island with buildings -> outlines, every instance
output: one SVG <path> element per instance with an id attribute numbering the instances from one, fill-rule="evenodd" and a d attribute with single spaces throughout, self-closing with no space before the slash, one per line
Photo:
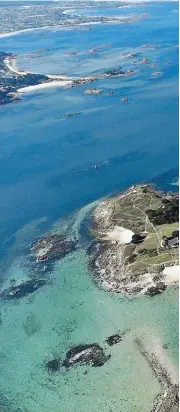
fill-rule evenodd
<path id="1" fill-rule="evenodd" d="M 152 185 L 143 184 L 134 186 L 123 193 L 103 201 L 96 207 L 91 216 L 91 229 L 94 239 L 87 251 L 89 259 L 89 265 L 93 275 L 93 279 L 107 291 L 122 293 L 129 295 L 146 295 L 152 297 L 163 292 L 169 284 L 177 284 L 179 279 L 179 231 L 178 227 L 179 215 L 179 201 L 178 194 L 159 191 Z"/>

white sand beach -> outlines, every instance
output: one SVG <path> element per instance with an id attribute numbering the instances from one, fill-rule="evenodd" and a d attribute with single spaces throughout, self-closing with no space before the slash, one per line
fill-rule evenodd
<path id="1" fill-rule="evenodd" d="M 118 241 L 120 245 L 121 244 L 127 244 L 131 242 L 133 234 L 135 234 L 130 230 L 120 226 L 116 226 L 112 231 L 107 232 L 101 235 L 104 235 L 104 240 Z"/>
<path id="2" fill-rule="evenodd" d="M 40 84 L 31 86 L 24 87 L 17 90 L 17 92 L 22 93 L 30 92 L 34 92 L 34 91 L 43 89 L 53 87 L 65 87 L 72 84 L 72 81 L 67 81 L 64 80 L 60 81 L 56 81 L 45 83 Z"/>
<path id="3" fill-rule="evenodd" d="M 166 280 L 167 284 L 174 284 L 179 283 L 179 265 L 176 265 L 167 267 L 163 270 L 163 274 L 166 276 Z"/>

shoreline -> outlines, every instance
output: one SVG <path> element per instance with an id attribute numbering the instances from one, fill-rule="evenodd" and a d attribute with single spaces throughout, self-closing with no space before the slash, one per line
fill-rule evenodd
<path id="1" fill-rule="evenodd" d="M 131 20 L 131 17 L 124 17 L 122 18 L 124 19 L 118 18 L 120 19 L 105 21 L 93 21 L 81 23 L 72 23 L 70 26 L 66 25 L 45 26 L 40 27 L 36 27 L 27 29 L 23 29 L 5 33 L 0 33 L 0 39 L 3 38 L 19 35 L 24 33 L 29 32 L 44 30 L 49 30 L 49 31 L 53 30 L 53 29 L 57 31 L 60 30 L 67 30 L 71 31 L 75 29 L 76 27 L 96 25 L 105 24 L 124 24 L 124 23 L 123 19 L 129 20 Z M 173 1 L 177 1 L 179 0 L 175 0 Z"/>

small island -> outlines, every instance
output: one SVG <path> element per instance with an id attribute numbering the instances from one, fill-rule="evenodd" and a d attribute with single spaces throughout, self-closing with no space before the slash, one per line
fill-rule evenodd
<path id="1" fill-rule="evenodd" d="M 170 193 L 166 193 L 156 190 L 154 185 L 143 184 L 134 186 L 115 197 L 107 199 L 99 204 L 92 213 L 91 220 L 91 232 L 94 236 L 94 240 L 88 249 L 89 265 L 95 281 L 107 291 L 124 293 L 130 295 L 138 295 L 143 294 L 152 297 L 163 292 L 169 284 L 177 284 L 179 279 L 179 231 L 178 227 L 179 215 L 179 199 L 178 194 Z"/>

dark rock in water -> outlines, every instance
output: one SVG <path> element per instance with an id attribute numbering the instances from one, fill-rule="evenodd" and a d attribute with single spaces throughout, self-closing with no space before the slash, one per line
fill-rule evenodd
<path id="1" fill-rule="evenodd" d="M 163 347 L 163 349 L 167 350 L 168 348 L 168 344 L 164 344 Z"/>
<path id="2" fill-rule="evenodd" d="M 68 113 L 64 116 L 68 118 L 74 117 L 77 117 L 80 113 Z"/>
<path id="3" fill-rule="evenodd" d="M 65 368 L 69 368 L 76 365 L 89 365 L 93 367 L 98 367 L 102 366 L 107 362 L 110 357 L 110 355 L 106 355 L 103 349 L 96 343 L 94 344 L 79 345 L 70 349 L 66 354 L 66 358 L 61 365 L 65 367 Z"/>
<path id="4" fill-rule="evenodd" d="M 75 250 L 76 246 L 76 241 L 70 239 L 66 239 L 65 235 L 54 234 L 53 235 L 49 235 L 42 238 L 37 241 L 31 249 L 36 255 L 37 257 L 37 262 L 43 262 L 54 259 L 59 259 L 63 257 L 67 254 Z"/>
<path id="5" fill-rule="evenodd" d="M 120 100 L 123 102 L 128 102 L 128 98 L 125 97 Z"/>
<path id="6" fill-rule="evenodd" d="M 154 286 L 149 287 L 145 293 L 145 295 L 147 295 L 151 297 L 155 297 L 153 296 L 160 294 L 165 290 L 167 286 L 162 282 L 159 282 Z"/>
<path id="7" fill-rule="evenodd" d="M 26 282 L 24 282 L 22 283 L 17 286 L 11 287 L 4 290 L 2 292 L 0 296 L 1 299 L 4 300 L 8 299 L 9 300 L 22 298 L 23 297 L 34 292 L 42 286 L 45 285 L 45 281 L 43 280 L 30 280 Z"/>
<path id="8" fill-rule="evenodd" d="M 110 336 L 106 339 L 106 343 L 110 346 L 112 346 L 116 344 L 121 342 L 122 340 L 122 336 L 118 334 L 115 334 Z"/>
<path id="9" fill-rule="evenodd" d="M 111 96 L 115 94 L 115 92 L 113 91 L 111 91 L 106 94 L 109 96 Z"/>
<path id="10" fill-rule="evenodd" d="M 60 359 L 56 358 L 54 359 L 53 359 L 47 362 L 46 365 L 47 369 L 51 372 L 56 372 L 60 370 L 60 368 L 61 364 Z"/>
<path id="11" fill-rule="evenodd" d="M 152 412 L 179 412 L 179 385 L 177 384 L 170 384 L 168 388 L 166 387 L 162 395 L 158 400 L 151 411 Z"/>

